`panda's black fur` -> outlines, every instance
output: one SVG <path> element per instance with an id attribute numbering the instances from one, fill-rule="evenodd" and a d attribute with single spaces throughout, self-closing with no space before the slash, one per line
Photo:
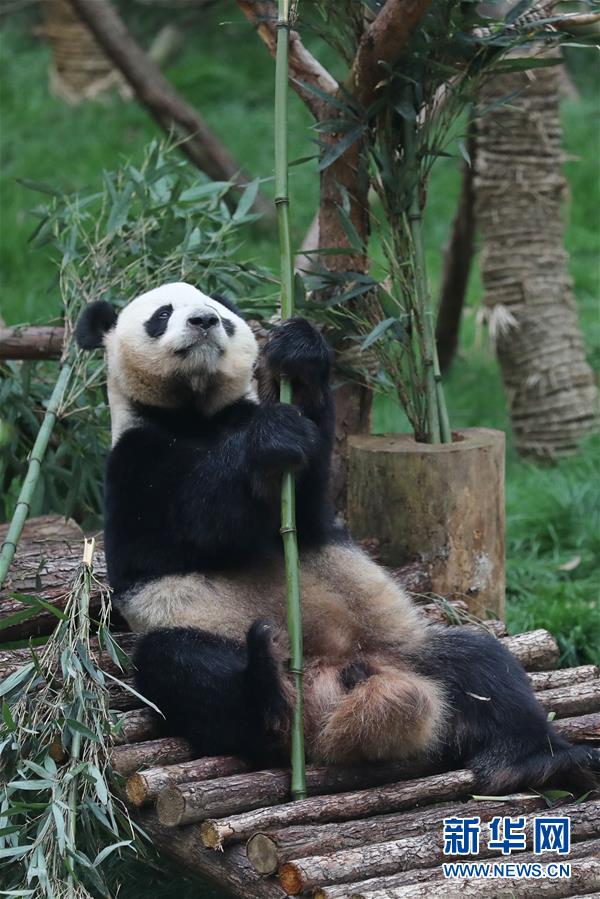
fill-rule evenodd
<path id="1" fill-rule="evenodd" d="M 317 330 L 300 318 L 275 328 L 261 354 L 258 367 L 259 400 L 246 392 L 207 412 L 203 404 L 221 385 L 218 360 L 197 388 L 174 367 L 158 404 L 151 403 L 153 368 L 126 382 L 121 376 L 118 340 L 132 340 L 144 350 L 143 324 L 182 290 L 196 321 L 216 302 L 204 296 L 196 311 L 187 285 L 166 285 L 149 306 L 149 314 L 121 337 L 110 312 L 94 303 L 83 312 L 76 334 L 82 347 L 99 346 L 103 333 L 109 357 L 109 390 L 121 420 L 107 464 L 105 488 L 105 530 L 108 570 L 117 605 L 136 627 L 151 631 L 138 642 L 135 661 L 137 687 L 165 713 L 168 732 L 189 738 L 197 754 L 240 753 L 258 765 L 285 758 L 292 696 L 285 665 L 284 601 L 279 580 L 265 580 L 265 570 L 280 571 L 279 492 L 282 472 L 292 468 L 297 474 L 297 526 L 305 579 L 305 639 L 307 650 L 307 727 L 309 754 L 321 761 L 344 761 L 340 746 L 349 747 L 349 760 L 415 756 L 432 765 L 469 766 L 477 773 L 480 789 L 501 790 L 552 785 L 580 790 L 594 785 L 598 753 L 570 745 L 557 734 L 535 698 L 523 669 L 495 638 L 471 628 L 426 626 L 394 582 L 356 549 L 335 525 L 327 490 L 334 421 L 330 373 L 330 351 Z M 234 333 L 246 327 L 234 306 L 218 297 L 222 355 Z M 277 402 L 279 378 L 284 374 L 293 382 L 294 407 Z M 128 385 L 144 384 L 143 402 Z M 193 343 L 173 352 L 195 352 Z M 225 327 L 226 309 L 233 315 Z"/>

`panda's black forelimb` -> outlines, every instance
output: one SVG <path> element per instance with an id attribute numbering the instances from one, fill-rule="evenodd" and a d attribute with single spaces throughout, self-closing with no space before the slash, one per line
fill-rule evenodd
<path id="1" fill-rule="evenodd" d="M 163 713 L 165 732 L 188 740 L 197 756 L 228 754 L 240 755 L 256 765 L 281 763 L 285 756 L 286 735 L 289 729 L 290 707 L 282 674 L 282 667 L 273 644 L 274 629 L 268 622 L 258 621 L 251 627 L 245 644 L 193 628 L 159 629 L 141 637 L 136 646 L 133 660 L 136 688 Z"/>
<path id="2" fill-rule="evenodd" d="M 431 628 L 429 637 L 415 657 L 415 668 L 442 683 L 446 690 L 447 716 L 438 753 L 440 762 L 445 765 L 471 768 L 477 776 L 478 792 L 505 793 L 520 789 L 557 787 L 579 793 L 600 787 L 595 771 L 600 770 L 600 753 L 570 744 L 557 733 L 534 693 L 523 667 L 496 638 L 470 627 Z"/>

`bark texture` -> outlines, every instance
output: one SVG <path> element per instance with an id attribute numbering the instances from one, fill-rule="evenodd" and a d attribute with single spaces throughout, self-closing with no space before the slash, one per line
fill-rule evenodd
<path id="1" fill-rule="evenodd" d="M 60 358 L 62 351 L 64 339 L 64 327 L 47 327 L 0 327 L 0 359 L 13 359 L 18 360 L 53 359 Z"/>
<path id="2" fill-rule="evenodd" d="M 597 393 L 578 322 L 564 241 L 563 207 L 567 186 L 562 173 L 562 136 L 559 112 L 559 68 L 539 68 L 529 73 L 513 73 L 491 78 L 480 97 L 481 108 L 519 90 L 523 92 L 507 106 L 501 105 L 476 120 L 476 214 L 482 237 L 482 273 L 491 335 L 495 343 L 509 403 L 516 446 L 520 453 L 548 460 L 572 452 L 595 423 Z"/>
<path id="3" fill-rule="evenodd" d="M 292 896 L 330 883 L 352 882 L 359 876 L 365 877 L 392 874 L 416 868 L 429 868 L 448 858 L 443 852 L 443 844 L 438 831 L 424 835 L 412 836 L 401 839 L 336 852 L 326 855 L 307 857 L 283 864 L 279 872 L 280 882 L 285 892 Z M 582 805 L 575 804 L 561 808 L 561 814 L 570 816 L 572 839 L 580 839 L 598 836 L 600 829 L 600 802 L 589 802 Z M 487 826 L 482 826 L 483 844 L 477 858 L 492 857 L 496 852 L 487 848 Z M 534 814 L 527 817 L 526 833 L 529 841 L 533 828 L 533 821 L 538 814 Z M 547 809 L 538 813 L 543 817 L 547 815 Z"/>
<path id="4" fill-rule="evenodd" d="M 439 364 L 443 373 L 448 370 L 457 352 L 461 320 L 475 248 L 475 223 L 473 173 L 475 147 L 472 134 L 467 143 L 471 164 L 464 162 L 458 207 L 452 223 L 450 237 L 444 253 L 442 280 L 436 327 L 436 336 Z"/>
<path id="5" fill-rule="evenodd" d="M 466 601 L 470 612 L 484 619 L 491 612 L 496 619 L 504 615 L 504 433 L 487 429 L 474 428 L 454 433 L 453 443 L 431 444 L 419 443 L 407 435 L 392 435 L 376 437 L 353 437 L 350 443 L 350 488 L 348 500 L 348 519 L 351 532 L 358 540 L 377 533 L 381 557 L 386 564 L 397 565 L 419 557 L 432 566 L 432 591 L 442 596 Z"/>
<path id="6" fill-rule="evenodd" d="M 334 795 L 319 796 L 275 807 L 259 809 L 226 818 L 205 820 L 202 825 L 202 839 L 207 848 L 220 849 L 225 843 L 247 839 L 254 833 L 269 828 L 298 824 L 348 820 L 353 818 L 401 810 L 417 803 L 427 804 L 467 794 L 474 784 L 474 776 L 471 771 L 460 770 L 385 786 L 378 789 L 357 791 Z"/>
<path id="7" fill-rule="evenodd" d="M 205 782 L 179 782 L 168 787 L 159 794 L 157 804 L 157 814 L 162 825 L 173 826 L 199 821 L 217 813 L 228 815 L 277 804 L 290 798 L 290 775 L 288 770 L 275 769 L 234 775 Z M 306 766 L 306 783 L 309 794 L 332 793 L 379 784 L 388 784 L 417 774 L 416 770 L 405 765 L 371 765 L 367 767 L 338 767 Z"/>
<path id="8" fill-rule="evenodd" d="M 445 816 L 471 814 L 474 804 L 462 804 L 454 802 L 397 814 L 383 815 L 351 821 L 319 825 L 298 825 L 255 834 L 248 841 L 246 848 L 247 857 L 256 871 L 265 875 L 274 873 L 283 862 L 315 855 L 329 854 L 342 850 L 358 849 L 363 846 L 433 832 L 439 835 L 440 823 Z M 542 797 L 532 797 L 513 802 L 478 801 L 476 805 L 477 814 L 483 822 L 498 814 L 500 809 L 503 815 L 529 814 L 533 810 L 546 808 Z"/>

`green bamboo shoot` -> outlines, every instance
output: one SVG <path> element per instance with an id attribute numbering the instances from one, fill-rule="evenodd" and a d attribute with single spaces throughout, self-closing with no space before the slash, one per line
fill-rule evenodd
<path id="1" fill-rule="evenodd" d="M 290 669 L 293 674 L 296 694 L 291 732 L 291 793 L 294 800 L 306 797 L 303 721 L 303 658 L 299 560 L 298 556 L 295 509 L 295 485 L 293 476 L 289 471 L 283 478 L 281 498 L 281 531 L 284 547 L 287 590 L 287 612 L 290 643 Z M 283 320 L 290 318 L 294 312 L 293 267 L 289 219 L 287 121 L 289 17 L 289 0 L 278 0 L 278 10 L 275 91 L 275 201 L 277 213 L 280 257 L 281 301 L 281 316 Z M 282 377 L 280 395 L 281 402 L 288 403 L 292 401 L 291 384 Z"/>
<path id="2" fill-rule="evenodd" d="M 71 373 L 71 364 L 64 364 L 61 369 L 56 383 L 52 393 L 32 450 L 27 471 L 15 508 L 7 534 L 0 553 L 0 585 L 4 582 L 15 553 L 16 548 L 29 513 L 33 495 L 39 479 L 42 463 L 57 416 L 58 411 Z"/>

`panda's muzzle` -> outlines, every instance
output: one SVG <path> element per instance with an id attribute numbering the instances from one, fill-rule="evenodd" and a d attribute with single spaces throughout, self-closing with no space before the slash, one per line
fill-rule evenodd
<path id="1" fill-rule="evenodd" d="M 211 313 L 197 314 L 188 318 L 187 322 L 189 326 L 195 329 L 201 330 L 206 334 L 212 328 L 218 325 L 220 321 L 219 317 L 215 313 Z"/>

